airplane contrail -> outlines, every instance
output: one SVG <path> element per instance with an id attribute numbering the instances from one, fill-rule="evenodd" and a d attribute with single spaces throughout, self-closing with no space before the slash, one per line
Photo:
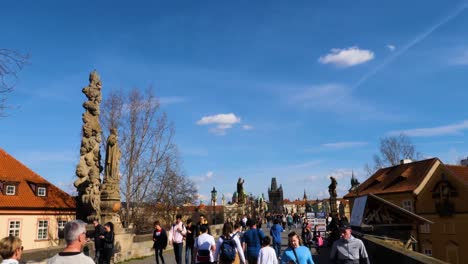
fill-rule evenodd
<path id="1" fill-rule="evenodd" d="M 404 45 L 401 49 L 396 49 L 398 50 L 388 57 L 380 64 L 375 67 L 361 77 L 358 81 L 353 87 L 354 90 L 359 87 L 369 79 L 392 62 L 397 58 L 402 55 L 408 50 L 426 38 L 436 30 L 440 27 L 456 17 L 461 14 L 464 10 L 468 8 L 468 1 L 463 1 L 463 3 L 459 5 L 456 9 L 449 14 L 438 22 L 427 29 L 418 35 L 413 39 Z"/>

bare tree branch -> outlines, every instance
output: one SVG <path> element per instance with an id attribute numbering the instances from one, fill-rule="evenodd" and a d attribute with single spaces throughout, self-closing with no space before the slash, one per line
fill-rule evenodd
<path id="1" fill-rule="evenodd" d="M 16 83 L 17 79 L 17 74 L 27 63 L 29 59 L 29 55 L 24 55 L 17 51 L 9 49 L 0 48 L 0 116 L 2 116 L 5 110 L 6 106 L 7 95 L 12 92 Z"/>
<path id="2" fill-rule="evenodd" d="M 112 93 L 104 100 L 101 118 L 104 139 L 111 127 L 117 127 L 119 131 L 119 142 L 122 150 L 121 171 L 121 192 L 126 202 L 121 219 L 128 223 L 134 223 L 139 228 L 144 228 L 148 219 L 141 216 L 146 210 L 141 209 L 141 206 L 159 203 L 169 206 L 175 206 L 182 205 L 180 201 L 194 199 L 196 191 L 195 187 L 181 172 L 179 165 L 179 157 L 173 139 L 175 131 L 173 125 L 169 122 L 166 114 L 160 110 L 160 105 L 152 90 L 148 89 L 143 92 L 137 89 L 133 89 L 127 94 L 120 90 Z M 191 188 L 179 185 L 189 184 Z"/>
<path id="3" fill-rule="evenodd" d="M 409 138 L 409 137 L 403 134 L 396 136 L 392 136 L 381 138 L 380 141 L 379 154 L 374 154 L 373 159 L 373 164 L 365 164 L 364 170 L 370 175 L 376 171 L 381 168 L 398 165 L 402 159 L 420 160 L 422 155 L 418 152 L 417 152 L 415 147 Z"/>

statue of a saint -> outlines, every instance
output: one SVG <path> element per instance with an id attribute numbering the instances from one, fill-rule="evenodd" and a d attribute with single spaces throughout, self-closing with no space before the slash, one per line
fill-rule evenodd
<path id="1" fill-rule="evenodd" d="M 244 202 L 244 198 L 245 198 L 243 186 L 244 180 L 241 178 L 239 178 L 237 184 L 238 203 L 242 203 Z"/>
<path id="2" fill-rule="evenodd" d="M 118 137 L 116 128 L 112 128 L 109 136 L 107 141 L 106 158 L 105 169 L 104 180 L 105 182 L 110 181 L 117 181 L 120 179 L 119 174 L 119 169 L 121 153 L 118 143 Z"/>
<path id="3" fill-rule="evenodd" d="M 332 176 L 330 177 L 331 181 L 331 182 L 328 188 L 329 188 L 329 193 L 331 198 L 332 197 L 336 198 L 337 197 L 336 186 L 337 188 L 337 183 L 336 179 Z"/>

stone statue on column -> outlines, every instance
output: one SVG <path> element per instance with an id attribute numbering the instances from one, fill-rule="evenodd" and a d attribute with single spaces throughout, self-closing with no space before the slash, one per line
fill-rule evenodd
<path id="1" fill-rule="evenodd" d="M 337 189 L 337 183 L 336 179 L 332 176 L 330 178 L 331 182 L 328 188 L 329 188 L 330 200 L 330 205 L 331 209 L 332 217 L 335 217 L 337 214 L 338 213 L 336 201 L 337 197 L 336 187 Z"/>
<path id="2" fill-rule="evenodd" d="M 76 175 L 78 179 L 74 183 L 78 193 L 77 202 L 77 219 L 89 222 L 100 217 L 100 183 L 101 185 L 100 174 L 102 171 L 100 151 L 101 133 L 101 127 L 99 122 L 100 108 L 100 104 L 102 100 L 102 92 L 101 94 L 102 85 L 98 72 L 94 71 L 89 75 L 89 85 L 81 90 L 89 100 L 82 104 L 85 111 L 82 116 L 83 125 L 82 128 L 82 137 L 80 149 L 80 158 L 79 163 L 76 168 Z"/>
<path id="3" fill-rule="evenodd" d="M 120 194 L 120 163 L 121 153 L 118 142 L 118 133 L 116 128 L 111 128 L 109 136 L 107 140 L 106 149 L 104 176 L 101 194 L 101 214 L 102 222 L 113 222 L 115 230 L 119 230 L 121 226 L 120 218 L 118 214 L 121 207 Z"/>

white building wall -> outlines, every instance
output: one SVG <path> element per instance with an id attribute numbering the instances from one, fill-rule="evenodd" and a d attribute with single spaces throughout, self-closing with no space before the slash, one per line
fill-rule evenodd
<path id="1" fill-rule="evenodd" d="M 5 237 L 9 235 L 10 229 L 10 221 L 20 221 L 19 236 L 22 241 L 23 246 L 25 250 L 45 248 L 58 245 L 59 241 L 58 236 L 58 220 L 70 221 L 75 219 L 75 214 L 31 214 L 31 212 L 8 212 L 0 212 L 0 237 Z M 39 220 L 48 220 L 47 235 L 47 239 L 38 239 L 38 228 Z"/>

